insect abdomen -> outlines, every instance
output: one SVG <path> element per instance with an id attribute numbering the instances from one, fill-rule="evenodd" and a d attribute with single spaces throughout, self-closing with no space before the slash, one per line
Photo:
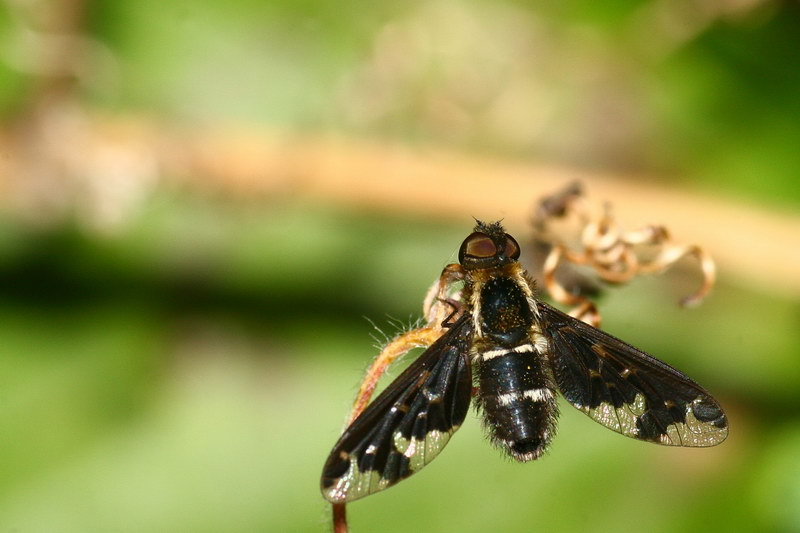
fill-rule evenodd
<path id="1" fill-rule="evenodd" d="M 490 350 L 482 353 L 478 365 L 479 385 L 480 389 L 479 402 L 484 412 L 484 420 L 493 441 L 499 446 L 505 448 L 512 457 L 520 461 L 529 461 L 541 456 L 555 433 L 555 424 L 558 412 L 554 391 L 541 367 L 540 356 L 531 344 L 524 344 L 514 348 Z"/>

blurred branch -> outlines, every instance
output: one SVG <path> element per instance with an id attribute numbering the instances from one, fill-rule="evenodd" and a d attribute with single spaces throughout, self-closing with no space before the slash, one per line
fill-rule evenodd
<path id="1" fill-rule="evenodd" d="M 72 139 L 71 173 L 81 176 L 81 186 L 93 193 L 82 200 L 84 207 L 108 210 L 116 204 L 130 211 L 145 190 L 169 180 L 197 190 L 208 190 L 243 199 L 307 198 L 354 208 L 407 215 L 446 218 L 473 216 L 488 219 L 503 217 L 508 227 L 527 227 L 535 200 L 577 178 L 585 182 L 592 199 L 614 201 L 616 219 L 631 228 L 651 223 L 668 225 L 677 241 L 701 243 L 718 262 L 721 272 L 746 284 L 793 297 L 800 297 L 800 249 L 793 245 L 800 234 L 800 215 L 783 213 L 691 191 L 662 187 L 652 181 L 534 162 L 513 161 L 428 148 L 418 148 L 331 136 L 289 136 L 250 130 L 182 131 L 142 119 L 92 117 L 80 126 L 79 145 L 66 131 L 59 135 Z M 6 206 L 37 204 L 33 201 L 21 202 L 10 192 L 21 193 L 15 185 L 21 170 L 37 159 L 23 160 L 8 145 L 0 133 L 0 149 L 10 157 L 0 162 L 0 186 Z"/>
<path id="2" fill-rule="evenodd" d="M 718 262 L 722 273 L 757 287 L 795 297 L 800 296 L 800 249 L 792 245 L 800 234 L 800 216 L 710 196 L 698 192 L 664 187 L 636 176 L 618 176 L 536 162 L 518 162 L 445 151 L 331 137 L 277 137 L 248 133 L 224 134 L 216 133 L 194 135 L 173 152 L 171 172 L 193 185 L 210 186 L 245 196 L 291 194 L 358 208 L 442 218 L 472 216 L 488 219 L 503 217 L 510 227 L 528 226 L 534 200 L 577 178 L 587 183 L 591 198 L 614 201 L 616 219 L 633 228 L 649 223 L 668 225 L 676 240 L 701 243 Z"/>
<path id="3" fill-rule="evenodd" d="M 90 40 L 84 32 L 90 0 L 62 0 L 56 3 L 28 2 L 21 0 L 10 0 L 9 5 L 15 34 L 13 51 L 4 51 L 3 58 L 12 67 L 31 76 L 34 81 L 22 109 L 22 118 L 26 119 L 26 114 L 41 111 L 42 107 L 75 98 L 81 77 L 85 75 L 84 68 L 87 63 L 87 44 Z"/>

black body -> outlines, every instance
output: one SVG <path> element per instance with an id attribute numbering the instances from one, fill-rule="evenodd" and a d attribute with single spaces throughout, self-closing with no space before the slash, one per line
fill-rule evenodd
<path id="1" fill-rule="evenodd" d="M 536 353 L 531 337 L 539 334 L 533 310 L 523 287 L 518 281 L 499 270 L 497 275 L 482 283 L 474 281 L 467 291 L 479 290 L 480 328 L 481 334 L 476 337 L 474 358 L 476 365 L 478 395 L 477 404 L 484 414 L 484 423 L 493 442 L 518 460 L 529 460 L 542 454 L 554 433 L 558 413 L 553 384 L 546 371 L 540 354 Z"/>

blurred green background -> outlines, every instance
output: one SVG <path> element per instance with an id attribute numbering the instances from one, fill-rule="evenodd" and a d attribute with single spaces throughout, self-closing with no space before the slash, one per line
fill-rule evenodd
<path id="1" fill-rule="evenodd" d="M 147 150 L 111 150 L 90 134 L 98 121 L 118 119 L 155 124 L 138 138 L 163 148 L 162 129 L 260 128 L 274 138 L 321 135 L 520 161 L 543 161 L 613 176 L 781 215 L 795 227 L 800 200 L 800 4 L 766 0 L 557 2 L 451 1 L 389 3 L 296 1 L 6 0 L 0 8 L 0 169 L 0 531 L 328 531 L 328 509 L 317 490 L 321 466 L 342 425 L 362 372 L 376 352 L 372 321 L 390 336 L 417 317 L 425 291 L 470 229 L 470 217 L 426 216 L 402 206 L 414 201 L 400 196 L 393 212 L 305 194 L 302 184 L 271 194 L 249 194 L 245 186 L 194 183 L 190 172 L 179 180 Z M 729 276 L 721 262 L 719 284 L 705 305 L 687 312 L 673 306 L 697 274 L 643 279 L 606 295 L 600 306 L 608 330 L 687 372 L 716 395 L 729 413 L 732 434 L 725 444 L 705 451 L 647 446 L 607 431 L 564 404 L 558 437 L 547 457 L 530 465 L 513 464 L 485 442 L 472 415 L 439 459 L 416 477 L 348 508 L 353 531 L 800 531 L 800 306 L 797 290 L 766 290 Z M 501 207 L 486 176 L 486 203 Z M 531 228 L 514 228 L 521 243 L 530 238 Z M 774 244 L 796 253 L 798 241 Z"/>

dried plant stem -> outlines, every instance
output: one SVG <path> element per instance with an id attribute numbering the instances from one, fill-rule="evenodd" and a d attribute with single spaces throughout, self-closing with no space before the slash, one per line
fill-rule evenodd
<path id="1" fill-rule="evenodd" d="M 589 267 L 602 281 L 611 284 L 620 284 L 628 282 L 639 275 L 664 272 L 686 256 L 694 256 L 698 259 L 703 278 L 702 286 L 694 293 L 681 299 L 680 303 L 684 306 L 695 305 L 701 302 L 713 287 L 716 277 L 714 262 L 705 250 L 695 245 L 678 245 L 673 242 L 667 229 L 663 226 L 651 225 L 632 231 L 623 229 L 613 218 L 610 205 L 606 205 L 599 216 L 594 216 L 582 198 L 582 186 L 571 184 L 561 191 L 542 200 L 534 215 L 534 226 L 540 234 L 539 239 L 552 245 L 542 267 L 542 278 L 549 293 L 558 302 L 576 307 L 569 314 L 598 328 L 600 323 L 600 317 L 593 303 L 576 286 L 571 290 L 556 279 L 556 270 L 564 263 Z M 550 221 L 569 217 L 577 218 L 581 227 L 579 249 L 572 250 L 550 231 Z M 656 256 L 650 259 L 643 257 L 640 252 L 640 247 L 656 248 Z"/>

